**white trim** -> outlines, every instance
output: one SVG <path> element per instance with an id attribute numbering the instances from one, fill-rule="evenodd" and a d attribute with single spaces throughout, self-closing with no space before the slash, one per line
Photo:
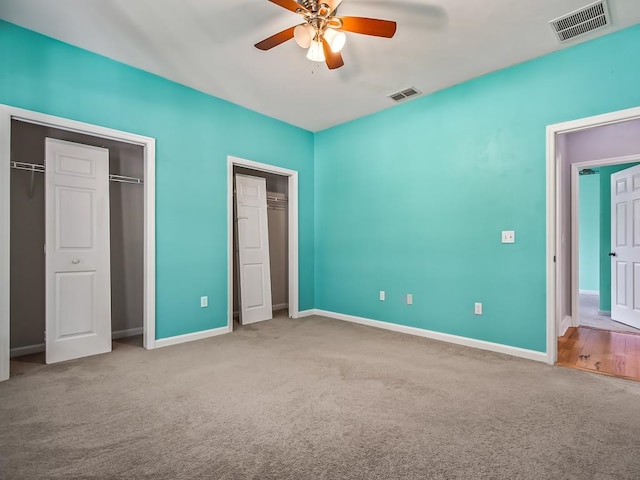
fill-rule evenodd
<path id="1" fill-rule="evenodd" d="M 298 312 L 298 315 L 294 318 L 298 318 L 298 319 L 307 317 L 315 315 L 318 315 L 318 310 L 314 309 L 311 309 L 307 310 Z"/>
<path id="2" fill-rule="evenodd" d="M 10 308 L 9 304 L 10 264 L 10 163 L 11 157 L 10 144 L 12 119 L 74 132 L 142 146 L 144 158 L 144 194 L 145 198 L 144 213 L 144 301 L 143 314 L 144 336 L 143 344 L 146 349 L 155 348 L 155 139 L 135 134 L 5 105 L 0 105 L 0 306 L 0 381 L 9 379 L 10 337 Z"/>
<path id="3" fill-rule="evenodd" d="M 565 334 L 569 327 L 574 326 L 578 326 L 573 324 L 573 320 L 572 316 L 565 316 L 561 323 L 560 323 L 558 336 L 562 336 Z"/>
<path id="4" fill-rule="evenodd" d="M 0 381 L 9 379 L 10 373 L 10 245 L 10 139 L 10 128 L 11 118 L 0 109 Z"/>
<path id="5" fill-rule="evenodd" d="M 38 344 L 30 345 L 22 347 L 18 347 L 10 349 L 10 358 L 20 357 L 21 356 L 44 352 L 46 349 L 46 344 L 44 343 Z"/>
<path id="6" fill-rule="evenodd" d="M 560 207 L 558 187 L 558 170 L 560 165 L 557 159 L 558 150 L 557 145 L 558 135 L 630 120 L 640 118 L 640 107 L 628 109 L 552 125 L 548 126 L 546 130 L 546 160 L 547 178 L 546 185 L 547 207 L 547 245 L 546 252 L 547 276 L 547 363 L 554 364 L 557 360 L 557 337 L 561 323 L 557 308 L 560 300 L 556 278 L 557 274 L 554 258 L 557 253 L 557 247 L 560 243 L 557 212 Z M 596 163 L 594 164 L 603 164 L 604 160 Z"/>
<path id="7" fill-rule="evenodd" d="M 227 325 L 229 331 L 233 331 L 233 247 L 233 232 L 234 228 L 233 219 L 233 167 L 238 166 L 288 177 L 288 264 L 289 286 L 288 299 L 289 317 L 298 318 L 299 295 L 298 216 L 298 175 L 297 171 L 274 166 L 232 156 L 227 157 L 227 230 L 228 234 L 227 239 L 228 300 Z"/>
<path id="8" fill-rule="evenodd" d="M 46 350 L 46 346 L 45 342 L 40 344 L 28 345 L 27 346 L 12 348 L 10 351 L 10 356 L 11 358 L 43 352 Z M 139 335 L 143 334 L 143 328 L 141 327 L 139 328 L 134 328 L 125 330 L 115 331 L 112 332 L 112 339 L 116 339 L 130 337 Z"/>
<path id="9" fill-rule="evenodd" d="M 555 199 L 557 195 L 556 174 L 557 163 L 556 158 L 556 133 L 548 126 L 546 134 L 547 153 L 546 164 L 547 181 L 546 185 L 547 207 L 546 215 L 547 219 L 546 272 L 546 290 L 547 306 L 546 310 L 547 320 L 547 363 L 554 364 L 557 357 L 557 320 L 558 316 L 556 298 L 556 247 L 560 244 L 557 238 L 557 207 Z"/>
<path id="10" fill-rule="evenodd" d="M 156 348 L 160 348 L 194 341 L 213 337 L 229 333 L 231 331 L 228 326 L 212 329 L 193 333 L 175 336 L 156 340 L 155 345 Z"/>
<path id="11" fill-rule="evenodd" d="M 313 310 L 314 314 L 334 319 L 392 331 L 431 339 L 464 346 L 474 348 L 495 352 L 541 362 L 547 362 L 547 357 L 546 353 L 479 340 L 418 328 L 401 325 L 354 316 L 321 310 Z"/>
<path id="12" fill-rule="evenodd" d="M 579 300 L 577 292 L 579 285 L 579 217 L 579 172 L 575 165 L 570 165 L 571 210 L 570 209 L 571 235 L 571 296 L 571 326 L 577 327 L 579 323 L 578 313 L 579 311 L 578 302 Z M 563 333 L 562 329 L 564 318 L 557 335 L 562 337 Z"/>
<path id="13" fill-rule="evenodd" d="M 140 328 L 133 328 L 124 330 L 114 331 L 112 333 L 112 339 L 116 339 L 130 337 L 139 335 L 143 334 L 144 328 L 142 327 L 138 327 Z"/>
<path id="14" fill-rule="evenodd" d="M 281 303 L 283 304 L 272 305 L 272 311 L 287 309 L 288 307 L 288 303 Z"/>
<path id="15" fill-rule="evenodd" d="M 599 291 L 593 290 L 584 290 L 580 289 L 579 292 L 579 294 L 590 295 L 598 295 L 599 297 Z"/>

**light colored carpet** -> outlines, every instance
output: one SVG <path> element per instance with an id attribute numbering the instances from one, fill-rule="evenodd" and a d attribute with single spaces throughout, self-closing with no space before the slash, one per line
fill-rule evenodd
<path id="1" fill-rule="evenodd" d="M 640 479 L 640 383 L 601 376 L 318 317 L 299 320 L 281 319 L 244 327 L 232 334 L 152 351 L 118 341 L 112 353 L 50 366 L 14 366 L 21 374 L 0 385 L 0 478 L 5 479 L 368 479 Z"/>
<path id="2" fill-rule="evenodd" d="M 579 294 L 579 313 L 578 317 L 580 326 L 584 326 L 613 331 L 623 332 L 640 333 L 640 330 L 619 322 L 612 320 L 610 316 L 602 315 L 599 314 L 599 295 L 591 294 Z"/>

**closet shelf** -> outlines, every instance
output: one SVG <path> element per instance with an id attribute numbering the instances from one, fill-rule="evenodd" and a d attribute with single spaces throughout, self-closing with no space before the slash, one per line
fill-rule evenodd
<path id="1" fill-rule="evenodd" d="M 14 169 L 44 173 L 45 171 L 45 166 L 43 165 L 30 163 L 11 161 L 9 166 Z"/>
<path id="2" fill-rule="evenodd" d="M 45 173 L 45 166 L 41 164 L 29 163 L 24 162 L 10 161 L 10 167 L 14 169 L 28 171 L 38 173 Z M 139 178 L 120 175 L 114 174 L 109 174 L 109 180 L 115 182 L 121 183 L 136 184 L 144 184 L 144 180 Z"/>
<path id="3" fill-rule="evenodd" d="M 138 178 L 119 175 L 114 174 L 110 174 L 109 179 L 114 182 L 124 183 L 139 184 L 144 184 L 143 180 Z"/>

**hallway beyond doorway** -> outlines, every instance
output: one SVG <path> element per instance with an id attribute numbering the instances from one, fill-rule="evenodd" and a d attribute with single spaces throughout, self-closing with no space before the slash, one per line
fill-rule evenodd
<path id="1" fill-rule="evenodd" d="M 604 315 L 599 312 L 599 295 L 587 293 L 580 293 L 578 303 L 578 322 L 579 326 L 588 327 L 617 332 L 624 332 L 640 334 L 640 330 L 616 321 L 612 320 L 610 315 Z"/>

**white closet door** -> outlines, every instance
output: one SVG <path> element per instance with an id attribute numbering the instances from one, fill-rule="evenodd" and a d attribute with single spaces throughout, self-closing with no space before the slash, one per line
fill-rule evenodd
<path id="1" fill-rule="evenodd" d="M 242 325 L 272 319 L 272 309 L 268 226 L 267 215 L 266 182 L 264 178 L 251 177 L 237 174 L 236 181 L 237 221 L 240 286 L 240 317 Z"/>
<path id="2" fill-rule="evenodd" d="M 109 155 L 106 149 L 47 138 L 45 159 L 46 173 L 45 219 L 46 241 L 46 363 L 53 363 L 111 351 L 110 258 L 109 205 Z"/>

